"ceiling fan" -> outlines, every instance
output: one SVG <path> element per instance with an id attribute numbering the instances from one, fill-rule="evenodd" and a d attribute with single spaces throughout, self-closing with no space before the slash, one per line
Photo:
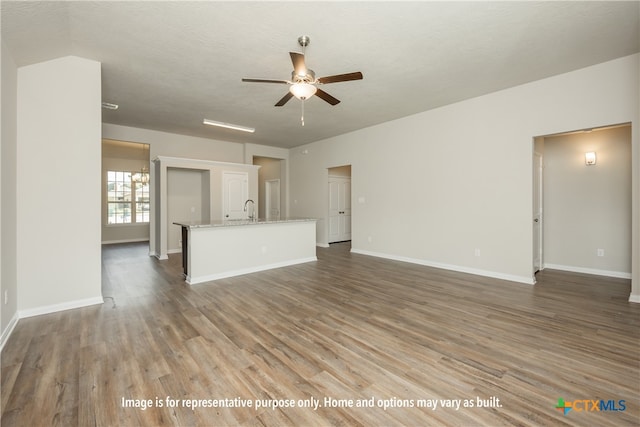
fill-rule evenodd
<path id="1" fill-rule="evenodd" d="M 303 109 L 304 107 L 304 101 L 315 95 L 332 105 L 337 105 L 340 101 L 317 86 L 321 85 L 339 82 L 364 79 L 361 72 L 355 72 L 316 78 L 315 72 L 306 67 L 304 49 L 309 45 L 310 41 L 309 36 L 302 36 L 298 38 L 298 42 L 303 49 L 303 53 L 297 52 L 290 52 L 290 56 L 293 64 L 293 70 L 291 74 L 291 80 L 257 79 L 251 78 L 243 78 L 242 82 L 267 83 L 286 84 L 290 85 L 289 92 L 282 97 L 275 105 L 277 108 L 283 106 L 294 96 L 302 101 Z M 304 114 L 301 119 L 304 126 Z"/>

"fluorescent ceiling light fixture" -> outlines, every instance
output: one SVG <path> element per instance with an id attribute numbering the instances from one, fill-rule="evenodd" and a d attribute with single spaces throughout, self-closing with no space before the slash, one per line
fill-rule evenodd
<path id="1" fill-rule="evenodd" d="M 113 110 L 117 110 L 119 107 L 119 105 L 111 103 L 106 102 L 102 102 L 102 108 Z"/>
<path id="2" fill-rule="evenodd" d="M 227 123 L 215 121 L 207 119 L 203 119 L 203 124 L 220 127 L 236 130 L 252 133 L 256 130 L 253 128 Z"/>

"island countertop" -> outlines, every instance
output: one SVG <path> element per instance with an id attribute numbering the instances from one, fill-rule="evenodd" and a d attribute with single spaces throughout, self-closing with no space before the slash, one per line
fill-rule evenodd
<path id="1" fill-rule="evenodd" d="M 193 284 L 313 261 L 317 261 L 316 252 L 316 219 L 304 218 L 285 218 L 277 220 L 246 219 L 242 220 L 216 220 L 205 222 L 173 222 L 181 227 L 182 237 L 182 254 L 183 268 L 187 283 Z"/>
<path id="2" fill-rule="evenodd" d="M 243 219 L 221 220 L 199 221 L 195 221 L 173 222 L 173 224 L 190 229 L 220 227 L 228 227 L 250 225 L 277 224 L 281 223 L 302 222 L 307 222 L 318 221 L 314 218 L 307 218 L 289 217 L 291 218 L 271 219 Z"/>

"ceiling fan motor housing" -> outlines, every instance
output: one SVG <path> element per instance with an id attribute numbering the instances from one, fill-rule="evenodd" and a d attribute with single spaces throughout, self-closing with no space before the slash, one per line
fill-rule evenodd
<path id="1" fill-rule="evenodd" d="M 293 71 L 292 72 L 292 82 L 295 83 L 307 83 L 312 84 L 316 83 L 315 73 L 314 71 L 310 69 L 306 69 L 306 71 L 305 75 L 301 75 L 297 74 L 295 70 Z"/>

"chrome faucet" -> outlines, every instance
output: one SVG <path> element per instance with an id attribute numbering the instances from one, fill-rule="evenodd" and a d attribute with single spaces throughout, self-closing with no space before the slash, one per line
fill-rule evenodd
<path id="1" fill-rule="evenodd" d="M 250 201 L 252 204 L 252 212 L 250 216 L 249 217 L 251 220 L 256 219 L 255 216 L 255 202 L 251 199 L 249 199 L 245 201 L 243 211 L 246 212 L 247 212 L 247 206 Z"/>

